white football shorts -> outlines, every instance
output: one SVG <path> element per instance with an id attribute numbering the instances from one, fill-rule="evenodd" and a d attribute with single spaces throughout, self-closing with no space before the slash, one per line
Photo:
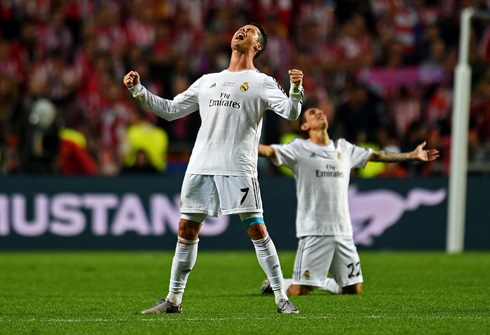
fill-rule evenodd
<path id="1" fill-rule="evenodd" d="M 340 236 L 307 236 L 300 238 L 295 261 L 293 277 L 293 284 L 317 287 L 324 287 L 328 273 L 336 280 L 340 287 L 344 287 L 364 282 L 361 270 L 360 259 L 352 237 Z"/>
<path id="2" fill-rule="evenodd" d="M 220 210 L 225 215 L 248 213 L 263 213 L 259 184 L 256 178 L 237 176 L 208 175 L 186 174 L 182 186 L 181 197 L 180 212 L 184 214 L 199 213 L 217 217 Z"/>

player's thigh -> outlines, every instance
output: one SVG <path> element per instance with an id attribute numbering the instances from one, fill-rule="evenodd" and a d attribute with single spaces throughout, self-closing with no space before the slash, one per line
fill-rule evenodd
<path id="1" fill-rule="evenodd" d="M 352 237 L 336 237 L 335 242 L 336 247 L 329 273 L 336 280 L 340 287 L 345 287 L 364 282 L 361 269 L 360 258 Z"/>
<path id="2" fill-rule="evenodd" d="M 246 213 L 262 213 L 262 201 L 258 182 L 256 178 L 237 176 L 215 176 L 216 187 L 219 195 L 221 211 L 224 215 Z"/>
<path id="3" fill-rule="evenodd" d="M 333 258 L 335 249 L 332 241 L 333 237 L 329 236 L 308 236 L 300 238 L 295 260 L 293 278 L 293 283 L 297 285 L 302 285 L 320 287 L 324 285 L 328 272 L 331 263 Z"/>
<path id="4" fill-rule="evenodd" d="M 186 174 L 182 186 L 180 207 L 181 209 L 181 213 L 201 213 L 216 217 L 218 216 L 220 202 L 219 201 L 218 193 L 213 176 L 192 174 Z"/>

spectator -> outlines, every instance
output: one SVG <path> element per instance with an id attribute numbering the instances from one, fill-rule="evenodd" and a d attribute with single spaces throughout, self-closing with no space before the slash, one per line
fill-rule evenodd
<path id="1" fill-rule="evenodd" d="M 124 154 L 124 164 L 126 169 L 137 165 L 134 169 L 128 171 L 152 170 L 144 166 L 148 165 L 157 172 L 165 172 L 167 165 L 167 160 L 168 136 L 164 130 L 151 124 L 147 119 L 146 115 L 140 110 L 136 109 L 131 114 L 130 126 L 127 128 L 123 152 Z M 143 155 L 146 157 L 137 157 Z"/>
<path id="2" fill-rule="evenodd" d="M 22 114 L 20 99 L 20 94 L 17 86 L 14 80 L 5 75 L 3 76 L 0 75 L 0 174 L 6 174 L 9 170 L 13 170 L 17 168 L 19 163 L 16 152 Z"/>
<path id="3" fill-rule="evenodd" d="M 59 131 L 60 141 L 57 156 L 57 161 L 60 175 L 96 175 L 98 172 L 98 168 L 95 161 L 87 150 L 85 136 L 80 132 L 73 129 L 64 128 Z"/>
<path id="4" fill-rule="evenodd" d="M 446 59 L 447 53 L 446 47 L 444 42 L 440 39 L 436 39 L 438 40 L 433 41 L 431 45 L 430 46 L 430 50 L 429 57 L 422 62 L 422 65 L 427 66 L 442 67 L 444 64 Z"/>
<path id="5" fill-rule="evenodd" d="M 390 117 L 396 129 L 398 135 L 401 139 L 406 136 L 412 123 L 421 119 L 421 108 L 422 110 L 421 101 L 417 89 L 412 87 L 400 87 L 397 96 L 388 104 L 389 108 L 388 109 Z"/>
<path id="6" fill-rule="evenodd" d="M 354 86 L 351 91 L 346 102 L 339 107 L 336 114 L 337 130 L 341 131 L 340 136 L 344 137 L 349 141 L 355 143 L 357 142 L 357 135 L 362 131 L 376 129 L 380 124 L 380 120 L 374 107 L 369 94 L 366 88 L 362 86 Z"/>
<path id="7" fill-rule="evenodd" d="M 71 31 L 65 23 L 64 15 L 62 9 L 56 9 L 51 15 L 50 20 L 43 24 L 37 25 L 37 40 L 41 45 L 43 54 L 46 55 L 55 50 L 60 51 L 65 57 L 69 57 L 73 51 L 72 45 L 73 41 Z"/>
<path id="8" fill-rule="evenodd" d="M 417 45 L 412 55 L 412 59 L 414 63 L 419 64 L 430 57 L 431 45 L 433 45 L 436 41 L 441 40 L 440 31 L 439 27 L 435 23 L 426 27 L 425 31 L 419 40 L 418 39 Z"/>
<path id="9" fill-rule="evenodd" d="M 352 18 L 344 23 L 342 27 L 342 32 L 338 40 L 338 44 L 343 60 L 343 67 L 348 70 L 356 71 L 363 67 L 370 67 L 374 62 L 374 57 L 372 47 L 371 38 L 367 30 L 364 17 L 360 14 L 354 14 Z"/>
<path id="10" fill-rule="evenodd" d="M 0 75 L 7 75 L 14 79 L 16 83 L 20 85 L 24 84 L 25 77 L 25 73 L 21 61 L 14 52 L 13 43 L 0 37 Z"/>
<path id="11" fill-rule="evenodd" d="M 146 151 L 142 149 L 138 149 L 135 155 L 135 160 L 134 164 L 130 166 L 126 166 L 122 169 L 121 174 L 125 175 L 142 174 L 156 174 L 160 172 L 151 163 L 149 157 Z"/>
<path id="12" fill-rule="evenodd" d="M 20 155 L 21 161 L 20 171 L 25 173 L 40 174 L 54 174 L 58 172 L 56 158 L 58 150 L 59 142 L 58 130 L 59 126 L 56 120 L 56 107 L 52 102 L 46 99 L 39 99 L 33 103 L 32 108 L 28 117 L 28 123 L 24 124 L 25 129 L 24 133 L 26 137 L 21 139 Z"/>

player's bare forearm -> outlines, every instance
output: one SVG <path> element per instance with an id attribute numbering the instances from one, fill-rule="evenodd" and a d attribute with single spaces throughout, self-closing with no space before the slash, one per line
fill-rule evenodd
<path id="1" fill-rule="evenodd" d="M 394 162 L 415 161 L 419 161 L 426 162 L 433 161 L 439 157 L 439 151 L 435 149 L 423 150 L 423 149 L 427 142 L 423 142 L 413 151 L 409 153 L 398 153 L 381 150 L 379 151 L 374 151 L 370 161 L 377 162 Z"/>
<path id="2" fill-rule="evenodd" d="M 259 145 L 258 152 L 259 156 L 266 157 L 270 157 L 268 158 L 274 157 L 274 151 L 272 147 L 271 146 L 267 146 L 260 144 Z"/>
<path id="3" fill-rule="evenodd" d="M 374 151 L 370 160 L 370 161 L 375 162 L 401 162 L 413 160 L 415 159 L 411 156 L 411 153 L 397 153 L 381 150 L 379 151 Z"/>

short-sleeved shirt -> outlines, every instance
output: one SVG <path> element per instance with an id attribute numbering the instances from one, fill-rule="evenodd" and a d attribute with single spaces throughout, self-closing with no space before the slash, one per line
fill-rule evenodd
<path id="1" fill-rule="evenodd" d="M 296 230 L 298 238 L 305 236 L 322 236 L 326 235 L 349 236 L 353 235 L 348 203 L 348 190 L 351 168 L 364 168 L 371 157 L 373 150 L 356 146 L 343 139 L 339 139 L 335 142 L 331 141 L 329 145 L 318 145 L 309 140 L 295 139 L 291 142 L 283 145 L 272 145 L 276 156 L 272 161 L 275 165 L 284 165 L 293 171 L 296 182 L 298 207 L 296 221 Z"/>
<path id="2" fill-rule="evenodd" d="M 133 96 L 154 113 L 170 121 L 183 117 L 199 109 L 202 121 L 186 173 L 193 174 L 257 177 L 258 145 L 261 133 L 261 127 L 263 115 L 266 110 L 271 110 L 283 117 L 290 120 L 297 119 L 301 111 L 303 92 L 302 86 L 294 93 L 291 87 L 290 98 L 273 78 L 254 69 L 239 71 L 233 71 L 225 70 L 219 73 L 208 74 L 203 76 L 191 85 L 188 89 L 171 100 L 163 99 L 152 94 L 139 84 L 130 89 Z"/>

